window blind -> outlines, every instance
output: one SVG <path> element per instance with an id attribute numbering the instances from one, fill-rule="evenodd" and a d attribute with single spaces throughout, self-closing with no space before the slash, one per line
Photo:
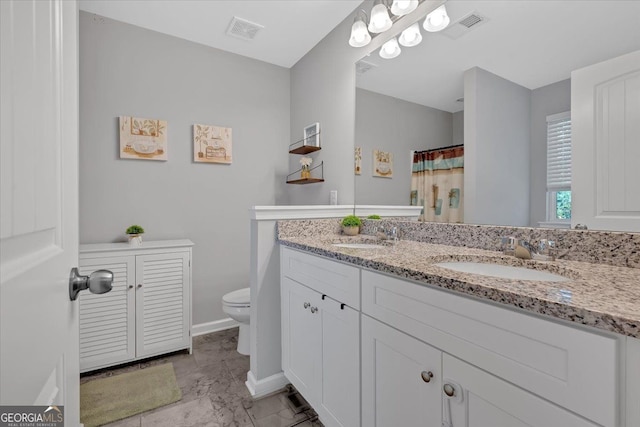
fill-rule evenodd
<path id="1" fill-rule="evenodd" d="M 571 187 L 571 121 L 570 112 L 566 112 L 553 115 L 547 117 L 547 191 L 560 190 L 569 190 Z"/>

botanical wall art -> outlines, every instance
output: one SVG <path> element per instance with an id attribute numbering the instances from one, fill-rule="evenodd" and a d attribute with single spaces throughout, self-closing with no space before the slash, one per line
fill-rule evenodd
<path id="1" fill-rule="evenodd" d="M 362 148 L 360 147 L 355 147 L 355 158 L 354 171 L 355 175 L 361 175 L 362 167 L 361 169 L 362 155 Z"/>
<path id="2" fill-rule="evenodd" d="M 167 161 L 167 122 L 162 120 L 141 118 L 125 116 L 119 116 L 120 156 L 121 159 L 133 159 L 156 160 Z"/>
<path id="3" fill-rule="evenodd" d="M 232 164 L 232 128 L 228 128 L 224 127 L 207 125 L 195 124 L 193 129 L 194 147 L 194 162 L 200 162 L 211 163 Z"/>
<path id="4" fill-rule="evenodd" d="M 376 177 L 392 178 L 393 172 L 393 157 L 392 153 L 378 150 L 373 150 L 373 176 Z"/>

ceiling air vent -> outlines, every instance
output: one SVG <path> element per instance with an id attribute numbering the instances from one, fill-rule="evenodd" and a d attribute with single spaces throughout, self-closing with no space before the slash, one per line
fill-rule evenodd
<path id="1" fill-rule="evenodd" d="M 253 40 L 256 36 L 259 31 L 265 27 L 261 25 L 241 18 L 239 18 L 234 16 L 231 21 L 225 34 L 245 40 Z"/>
<path id="2" fill-rule="evenodd" d="M 361 60 L 356 63 L 356 75 L 362 75 L 365 73 L 378 66 L 378 65 L 368 62 L 364 60 Z"/>
<path id="3" fill-rule="evenodd" d="M 476 12 L 473 12 L 466 15 L 454 23 L 450 25 L 444 30 L 440 33 L 452 39 L 457 39 L 480 26 L 485 23 L 489 20 L 487 17 L 483 16 Z"/>

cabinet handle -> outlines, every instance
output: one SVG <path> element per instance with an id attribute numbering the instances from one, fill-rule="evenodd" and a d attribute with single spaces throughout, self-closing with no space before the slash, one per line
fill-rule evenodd
<path id="1" fill-rule="evenodd" d="M 455 394 L 455 387 L 452 385 L 447 383 L 443 385 L 443 390 L 445 394 L 449 397 L 453 397 Z"/>
<path id="2" fill-rule="evenodd" d="M 318 309 L 317 307 L 311 307 L 311 310 L 310 308 L 311 313 L 315 313 L 319 310 Z"/>
<path id="3" fill-rule="evenodd" d="M 129 285 L 128 288 L 131 289 L 135 286 L 132 285 Z"/>
<path id="4" fill-rule="evenodd" d="M 429 383 L 433 377 L 433 373 L 431 371 L 425 372 L 427 371 L 422 371 L 421 374 L 421 376 L 424 382 Z"/>
<path id="5" fill-rule="evenodd" d="M 305 309 L 309 308 L 310 307 L 310 303 L 309 302 L 305 302 L 303 305 Z"/>
<path id="6" fill-rule="evenodd" d="M 137 288 L 141 288 L 142 286 L 142 284 L 138 284 L 137 287 Z"/>

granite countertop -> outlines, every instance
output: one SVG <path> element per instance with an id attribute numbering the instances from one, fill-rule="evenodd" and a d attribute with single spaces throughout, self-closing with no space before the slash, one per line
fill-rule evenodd
<path id="1" fill-rule="evenodd" d="M 321 236 L 279 236 L 279 243 L 284 245 L 353 264 L 365 268 L 428 284 L 434 286 L 516 307 L 528 311 L 578 323 L 640 339 L 640 269 L 566 260 L 548 261 L 522 260 L 496 251 L 401 240 L 395 244 L 375 249 L 336 248 L 333 243 L 357 243 L 373 239 L 372 235 L 349 237 L 337 234 L 326 234 Z M 458 261 L 488 262 L 547 271 L 564 276 L 570 280 L 559 282 L 512 280 L 459 272 L 434 265 L 438 263 Z"/>

